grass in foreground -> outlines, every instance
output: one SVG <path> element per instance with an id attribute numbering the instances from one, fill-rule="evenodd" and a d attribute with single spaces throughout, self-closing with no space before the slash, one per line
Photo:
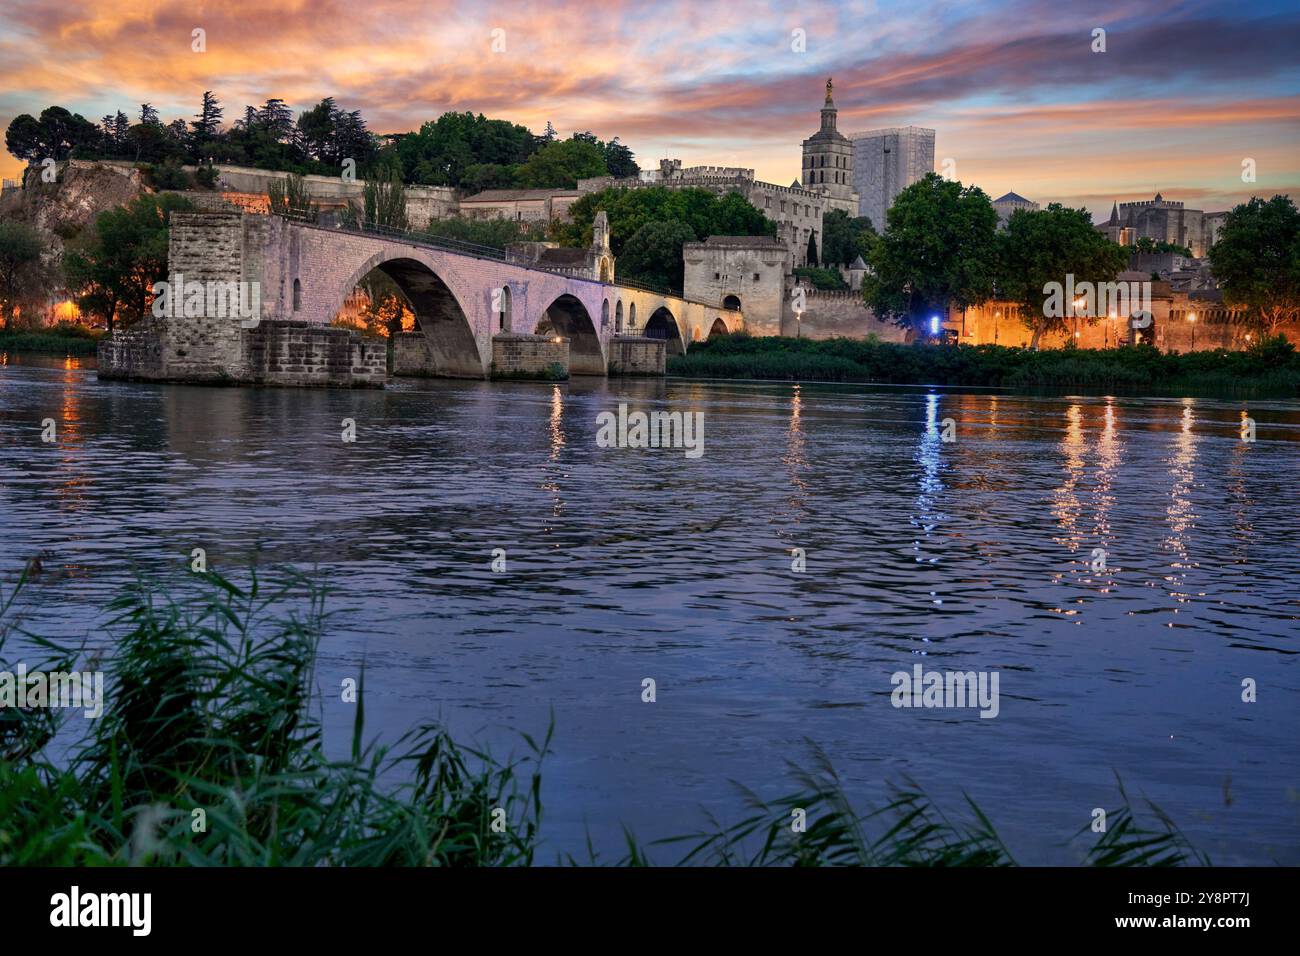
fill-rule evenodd
<path id="1" fill-rule="evenodd" d="M 1289 396 L 1300 392 L 1300 355 L 1283 336 L 1266 339 L 1245 352 L 1223 350 L 1168 354 L 1146 346 L 1091 350 L 1069 348 L 1037 351 L 993 345 L 965 346 L 903 345 L 856 339 L 810 340 L 736 334 L 693 344 L 687 354 L 669 359 L 668 374 L 692 377 L 1027 388 L 1050 387 L 1085 387 L 1132 391 L 1251 391 Z"/>
<path id="2" fill-rule="evenodd" d="M 437 724 L 420 725 L 390 747 L 365 740 L 364 686 L 358 687 L 349 751 L 340 758 L 326 754 L 320 714 L 329 697 L 314 689 L 314 659 L 326 619 L 323 589 L 287 571 L 268 583 L 254 574 L 247 589 L 214 574 L 204 574 L 201 593 L 182 602 L 137 583 L 111 605 L 116 640 L 111 660 L 80 665 L 107 669 L 103 717 L 84 721 L 77 710 L 62 726 L 54 709 L 0 707 L 0 865 L 528 866 L 535 863 L 542 819 L 541 766 L 552 739 L 523 736 L 531 755 L 523 762 L 505 762 L 454 741 Z M 816 750 L 812 770 L 790 766 L 798 790 L 774 802 L 742 790 L 743 820 L 704 833 L 658 841 L 653 847 L 672 847 L 676 864 L 731 866 L 1005 866 L 1015 862 L 984 813 L 968 799 L 965 820 L 950 820 L 912 783 L 898 789 L 889 805 L 863 816 L 854 810 L 828 759 Z M 1207 864 L 1155 806 L 1156 828 L 1140 826 L 1121 787 L 1122 807 L 1109 813 L 1110 829 L 1086 851 L 1085 862 L 1101 866 Z M 28 671 L 71 671 L 85 654 L 42 640 L 14 621 L 16 588 L 0 605 L 0 671 L 16 671 L 5 644 L 19 635 L 46 658 Z M 651 852 L 629 835 L 621 865 L 649 865 Z M 806 832 L 792 832 L 792 808 L 806 812 Z"/>

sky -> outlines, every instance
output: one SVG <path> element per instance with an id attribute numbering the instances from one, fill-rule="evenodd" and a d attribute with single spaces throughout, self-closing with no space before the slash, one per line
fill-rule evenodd
<path id="1" fill-rule="evenodd" d="M 232 122 L 249 105 L 280 97 L 297 111 L 332 95 L 343 109 L 360 109 L 375 133 L 406 132 L 448 110 L 470 110 L 542 131 L 549 120 L 563 136 L 582 129 L 629 144 L 644 169 L 669 156 L 685 163 L 751 167 L 762 180 L 787 185 L 800 174 L 801 140 L 817 130 L 826 79 L 833 76 L 841 132 L 909 125 L 936 129 L 936 168 L 995 197 L 1012 190 L 1032 200 L 1087 207 L 1100 222 L 1114 201 L 1149 199 L 1155 192 L 1207 211 L 1226 209 L 1252 195 L 1300 194 L 1300 3 L 1265 0 L 1248 4 L 1143 0 L 1091 3 L 1024 0 L 969 4 L 920 0 L 808 0 L 804 2 L 569 0 L 506 3 L 433 0 L 104 0 L 94 3 L 0 0 L 0 125 L 55 103 L 94 120 L 119 109 L 138 119 L 139 103 L 150 102 L 165 121 L 193 117 L 204 90 L 214 90 Z M 22 164 L 6 152 L 0 155 L 0 175 L 16 179 Z M 204 30 L 206 50 L 194 51 L 193 30 Z M 1255 182 L 1242 181 L 1245 161 L 1253 160 Z"/>

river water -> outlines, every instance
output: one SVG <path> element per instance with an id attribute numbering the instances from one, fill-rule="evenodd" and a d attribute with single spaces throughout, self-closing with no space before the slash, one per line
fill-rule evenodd
<path id="1" fill-rule="evenodd" d="M 385 391 L 230 389 L 100 382 L 78 363 L 5 356 L 0 373 L 0 567 L 7 590 L 28 557 L 43 553 L 45 572 L 23 597 L 27 626 L 52 636 L 103 640 L 104 604 L 138 571 L 176 578 L 199 546 L 213 567 L 236 577 L 252 563 L 313 569 L 335 590 L 317 678 L 328 689 L 365 666 L 368 728 L 388 740 L 430 718 L 501 755 L 525 753 L 518 732 L 542 733 L 553 713 L 556 735 L 544 778 L 546 851 L 618 855 L 623 824 L 647 841 L 746 813 L 733 780 L 770 798 L 794 790 L 785 763 L 809 764 L 809 741 L 824 749 L 859 807 L 880 805 L 890 783 L 910 778 L 958 816 L 963 792 L 983 807 L 1021 863 L 1071 863 L 1080 851 L 1066 839 L 1118 799 L 1115 780 L 1162 807 L 1215 863 L 1300 863 L 1300 407 L 1296 403 L 1021 395 L 764 384 L 581 380 L 562 386 L 402 380 Z M 704 452 L 598 447 L 596 416 L 625 402 L 631 410 L 703 412 Z M 976 708 L 895 708 L 891 673 L 924 670 L 998 673 L 998 716 L 983 719 Z M 351 710 L 326 706 L 326 725 L 337 746 L 346 747 Z M 1238 436 L 1243 410 L 1256 421 L 1256 442 Z M 56 420 L 59 442 L 41 442 L 43 419 Z M 355 420 L 356 442 L 341 441 L 342 419 Z M 492 570 L 494 548 L 505 549 L 506 571 Z M 1243 703 L 1243 680 L 1253 680 L 1258 700 Z M 644 679 L 655 680 L 655 702 L 642 701 Z"/>

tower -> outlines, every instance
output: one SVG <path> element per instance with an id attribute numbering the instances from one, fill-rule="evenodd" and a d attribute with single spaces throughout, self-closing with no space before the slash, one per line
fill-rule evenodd
<path id="1" fill-rule="evenodd" d="M 824 104 L 821 109 L 821 125 L 819 130 L 802 143 L 803 157 L 802 187 L 820 193 L 826 198 L 826 209 L 842 209 L 851 216 L 858 216 L 858 198 L 853 185 L 853 143 L 837 130 L 837 109 L 833 100 L 832 79 L 827 79 Z"/>

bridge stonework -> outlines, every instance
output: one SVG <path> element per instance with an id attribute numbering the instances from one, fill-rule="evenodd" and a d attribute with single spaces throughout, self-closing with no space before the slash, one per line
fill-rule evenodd
<path id="1" fill-rule="evenodd" d="M 413 307 L 424 353 L 411 341 L 403 342 L 396 370 L 439 376 L 485 378 L 491 370 L 494 336 L 502 334 L 559 336 L 567 339 L 570 374 L 606 375 L 612 361 L 627 354 L 626 345 L 610 348 L 615 337 L 648 336 L 665 340 L 668 354 L 680 353 L 711 334 L 744 330 L 744 314 L 715 305 L 571 275 L 564 275 L 465 251 L 393 237 L 306 224 L 275 216 L 228 213 L 174 213 L 171 223 L 168 271 L 189 281 L 258 282 L 261 323 L 294 322 L 294 342 L 299 352 L 317 349 L 311 330 L 320 329 L 324 379 L 296 370 L 297 379 L 265 367 L 265 328 L 259 335 L 241 326 L 239 316 L 156 319 L 162 359 L 150 359 L 154 374 L 133 375 L 119 364 L 140 351 L 140 344 L 102 349 L 110 361 L 107 376 L 293 384 L 375 385 L 374 346 L 353 333 L 349 362 L 338 330 L 328 328 L 350 292 L 371 270 L 380 269 L 400 287 Z M 353 380 L 343 373 L 345 366 L 356 371 Z"/>

